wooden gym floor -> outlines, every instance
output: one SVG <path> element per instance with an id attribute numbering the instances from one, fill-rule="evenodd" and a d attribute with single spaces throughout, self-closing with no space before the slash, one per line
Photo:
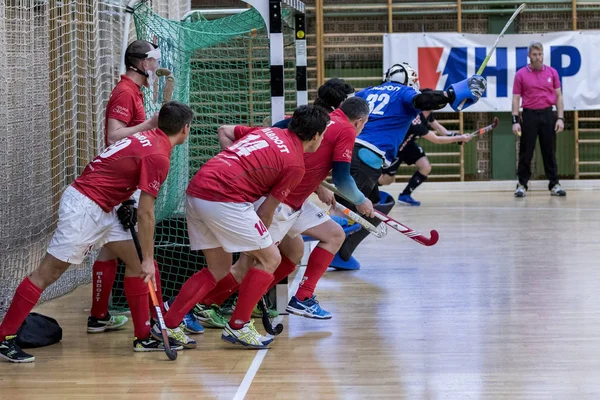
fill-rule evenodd
<path id="1" fill-rule="evenodd" d="M 57 318 L 65 331 L 62 343 L 47 348 L 31 349 L 38 361 L 28 365 L 0 364 L 0 399 L 189 399 L 212 398 L 287 399 L 600 399 L 600 264 L 598 191 L 569 191 L 567 198 L 552 198 L 546 191 L 530 192 L 525 199 L 514 199 L 511 192 L 433 193 L 422 191 L 414 196 L 423 202 L 422 207 L 395 207 L 393 217 L 422 232 L 437 228 L 441 236 L 439 244 L 428 249 L 392 231 L 383 239 L 369 238 L 355 254 L 363 269 L 354 272 L 328 271 L 317 290 L 321 304 L 335 316 L 331 321 L 316 321 L 293 316 L 284 317 L 285 329 L 268 352 L 230 348 L 220 340 L 220 330 L 208 330 L 195 338 L 200 342 L 196 350 L 181 351 L 177 362 L 168 362 L 162 353 L 134 354 L 131 349 L 132 331 L 130 322 L 125 331 L 93 335 L 85 334 L 90 287 L 85 285 L 69 295 L 42 305 L 35 310 Z"/>

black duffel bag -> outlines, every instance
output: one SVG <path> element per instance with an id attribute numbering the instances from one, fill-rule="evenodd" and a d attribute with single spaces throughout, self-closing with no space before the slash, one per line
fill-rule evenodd
<path id="1" fill-rule="evenodd" d="M 60 342 L 62 338 L 62 329 L 55 319 L 36 313 L 30 313 L 25 320 L 17 332 L 16 342 L 20 348 L 33 348 L 47 346 Z"/>

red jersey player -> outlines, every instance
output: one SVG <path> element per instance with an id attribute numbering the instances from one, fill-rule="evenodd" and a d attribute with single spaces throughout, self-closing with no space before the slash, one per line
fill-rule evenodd
<path id="1" fill-rule="evenodd" d="M 158 113 L 147 121 L 143 101 L 143 95 L 140 89 L 143 86 L 150 87 L 154 79 L 154 71 L 158 68 L 161 55 L 160 50 L 150 43 L 144 40 L 135 40 L 127 47 L 124 59 L 127 70 L 112 92 L 106 108 L 105 123 L 105 145 L 109 146 L 122 139 L 134 134 L 156 128 Z M 102 248 L 92 268 L 93 279 L 92 304 L 87 325 L 87 333 L 98 333 L 118 329 L 128 321 L 126 316 L 111 316 L 108 311 L 109 300 L 117 269 L 117 256 L 106 248 Z M 160 278 L 157 266 L 155 270 L 157 286 L 157 297 L 161 299 Z M 138 204 L 140 192 L 136 191 L 132 197 Z M 154 314 L 154 307 L 150 309 Z"/>
<path id="2" fill-rule="evenodd" d="M 135 134 L 121 140 L 110 146 L 90 163 L 79 177 L 65 190 L 60 201 L 58 225 L 42 262 L 34 272 L 23 280 L 17 289 L 7 313 L 0 327 L 0 356 L 12 362 L 33 362 L 34 357 L 22 351 L 16 343 L 16 332 L 39 299 L 42 292 L 62 275 L 71 264 L 80 264 L 90 250 L 103 245 L 126 263 L 124 287 L 134 325 L 134 351 L 149 351 L 162 350 L 162 343 L 150 338 L 148 287 L 147 282 L 154 279 L 155 268 L 153 260 L 154 234 L 154 203 L 161 185 L 167 177 L 172 146 L 184 143 L 188 135 L 193 114 L 189 107 L 181 103 L 171 102 L 161 108 L 157 129 Z M 142 192 L 138 211 L 139 225 L 139 236 L 143 257 L 141 264 L 128 231 L 124 230 L 117 216 L 116 206 L 130 198 L 138 187 Z"/>
<path id="3" fill-rule="evenodd" d="M 290 301 L 286 309 L 291 313 L 317 319 L 329 319 L 332 315 L 320 307 L 313 294 L 317 283 L 328 267 L 345 239 L 344 230 L 328 216 L 323 210 L 307 199 L 315 190 L 323 202 L 330 204 L 334 203 L 333 193 L 319 186 L 333 168 L 332 178 L 339 190 L 354 201 L 359 211 L 368 216 L 373 216 L 373 204 L 359 190 L 350 174 L 350 162 L 356 136 L 361 132 L 368 119 L 369 111 L 368 103 L 364 99 L 352 97 L 344 101 L 339 108 L 330 113 L 331 120 L 321 145 L 316 152 L 304 154 L 305 174 L 300 184 L 293 190 L 274 216 L 273 222 L 269 228 L 272 239 L 279 244 L 282 261 L 274 273 L 274 279 L 268 289 L 274 286 L 293 271 L 303 256 L 304 246 L 301 233 L 320 241 L 310 256 L 303 280 L 296 294 Z M 217 287 L 200 302 L 204 305 L 215 304 L 220 305 L 229 295 L 237 290 L 250 265 L 241 258 L 232 268 L 230 274 L 218 283 Z M 255 208 L 261 204 L 262 199 L 255 203 Z"/>
<path id="4" fill-rule="evenodd" d="M 259 335 L 250 319 L 252 310 L 273 280 L 273 272 L 280 262 L 281 258 L 268 230 L 277 206 L 285 201 L 304 175 L 303 153 L 315 151 L 320 144 L 329 120 L 327 112 L 323 108 L 312 106 L 302 106 L 295 111 L 288 129 L 266 128 L 249 129 L 244 127 L 234 128 L 236 142 L 229 140 L 227 148 L 209 161 L 196 173 L 187 190 L 186 213 L 191 250 L 203 250 L 208 267 L 197 273 L 186 281 L 164 318 L 167 328 L 174 328 L 178 326 L 183 316 L 201 299 L 216 286 L 217 282 L 227 275 L 231 267 L 233 252 L 242 252 L 241 257 L 251 257 L 256 260 L 256 265 L 250 270 L 241 284 L 238 302 L 230 321 L 224 328 L 222 339 L 228 342 L 254 348 L 266 348 L 273 339 Z M 256 212 L 253 203 L 263 196 L 267 198 Z M 169 331 L 175 343 L 185 345 L 175 333 Z M 153 326 L 152 335 L 156 338 L 160 337 L 159 327 Z"/>

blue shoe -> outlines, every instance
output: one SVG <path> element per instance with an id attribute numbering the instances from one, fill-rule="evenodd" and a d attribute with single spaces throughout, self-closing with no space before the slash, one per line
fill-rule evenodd
<path id="1" fill-rule="evenodd" d="M 332 319 L 332 314 L 322 309 L 319 304 L 314 295 L 312 297 L 303 301 L 298 300 L 297 296 L 293 296 L 286 307 L 286 311 L 292 314 L 309 318 L 318 319 Z"/>
<path id="2" fill-rule="evenodd" d="M 180 327 L 186 332 L 192 334 L 197 334 L 204 333 L 204 329 L 196 317 L 191 310 L 184 316 L 183 320 L 180 324 Z M 166 311 L 168 311 L 170 307 L 173 303 L 175 298 L 171 298 L 166 302 L 164 302 L 164 306 Z"/>
<path id="3" fill-rule="evenodd" d="M 204 328 L 196 318 L 192 312 L 188 312 L 184 317 L 183 321 L 180 326 L 182 326 L 184 330 L 188 333 L 193 334 L 197 334 L 204 333 Z"/>
<path id="4" fill-rule="evenodd" d="M 421 202 L 415 200 L 410 196 L 412 195 L 399 195 L 398 200 L 398 201 L 407 205 L 416 206 L 420 206 L 421 204 Z"/>

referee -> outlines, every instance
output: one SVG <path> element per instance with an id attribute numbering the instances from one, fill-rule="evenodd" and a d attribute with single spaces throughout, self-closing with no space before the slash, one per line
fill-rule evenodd
<path id="1" fill-rule="evenodd" d="M 525 197 L 528 182 L 531 177 L 531 162 L 535 149 L 537 136 L 539 138 L 545 173 L 549 183 L 548 187 L 552 196 L 565 196 L 566 192 L 560 186 L 558 178 L 558 168 L 556 158 L 556 134 L 564 130 L 564 108 L 560 80 L 557 72 L 553 67 L 543 64 L 543 45 L 539 42 L 534 42 L 529 46 L 528 53 L 531 63 L 517 71 L 514 81 L 512 105 L 512 132 L 520 136 L 520 145 L 518 167 L 517 173 L 519 182 L 514 193 L 515 197 Z M 519 111 L 521 98 L 523 110 L 521 120 L 521 124 L 519 120 Z M 558 117 L 556 118 L 552 109 L 552 105 L 556 105 Z"/>

